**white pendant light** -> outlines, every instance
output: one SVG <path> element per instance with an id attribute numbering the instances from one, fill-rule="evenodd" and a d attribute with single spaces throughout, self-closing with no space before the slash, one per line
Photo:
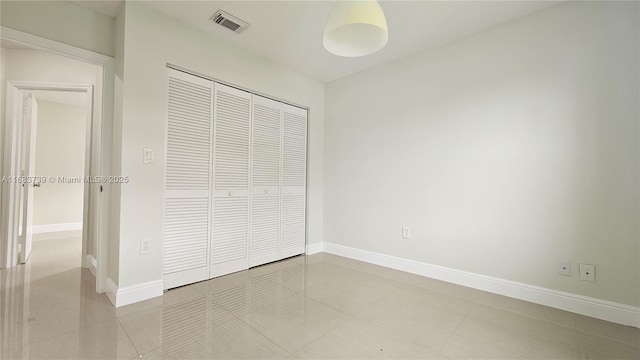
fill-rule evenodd
<path id="1" fill-rule="evenodd" d="M 337 0 L 334 5 L 325 26 L 323 44 L 326 50 L 336 55 L 346 57 L 355 57 L 369 55 L 383 48 L 388 40 L 388 30 L 386 20 L 382 9 L 376 0 L 349 1 Z"/>

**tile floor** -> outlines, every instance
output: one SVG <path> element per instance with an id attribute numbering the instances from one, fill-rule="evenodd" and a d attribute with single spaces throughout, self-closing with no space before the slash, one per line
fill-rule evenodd
<path id="1" fill-rule="evenodd" d="M 368 264 L 326 254 L 298 257 L 169 291 L 159 298 L 115 309 L 104 295 L 96 295 L 94 279 L 88 271 L 80 269 L 79 243 L 77 237 L 35 242 L 31 264 L 0 272 L 0 358 L 125 359 L 211 359 L 215 358 L 270 359 L 296 358 L 311 359 L 456 359 L 461 358 L 504 359 L 527 358 L 640 359 L 640 330 Z"/>

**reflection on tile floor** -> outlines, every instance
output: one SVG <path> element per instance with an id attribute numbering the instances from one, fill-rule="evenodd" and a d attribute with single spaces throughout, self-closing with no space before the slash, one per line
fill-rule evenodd
<path id="1" fill-rule="evenodd" d="M 78 241 L 74 237 L 36 242 L 31 264 L 0 272 L 0 358 L 127 359 L 210 359 L 214 358 L 263 359 L 307 358 L 314 359 L 440 359 L 481 358 L 592 359 L 603 358 L 640 359 L 640 330 L 368 264 L 327 254 L 298 257 L 169 291 L 159 298 L 115 309 L 104 295 L 95 294 L 95 281 L 88 271 L 80 269 Z"/>

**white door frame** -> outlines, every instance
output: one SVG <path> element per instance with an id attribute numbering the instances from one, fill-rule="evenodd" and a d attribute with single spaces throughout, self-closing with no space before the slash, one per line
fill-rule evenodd
<path id="1" fill-rule="evenodd" d="M 25 44 L 38 49 L 54 53 L 97 65 L 102 68 L 102 87 L 101 96 L 94 99 L 94 105 L 97 111 L 94 111 L 94 121 L 99 118 L 100 122 L 93 125 L 95 130 L 92 140 L 93 150 L 91 154 L 92 165 L 99 176 L 111 174 L 112 135 L 113 127 L 115 64 L 114 58 L 88 50 L 1 26 L 0 27 L 0 38 L 6 39 Z M 111 190 L 109 184 L 103 184 L 103 192 L 98 192 L 97 196 L 99 200 L 95 215 L 94 223 L 98 224 L 97 228 L 96 255 L 96 286 L 97 292 L 102 293 L 106 291 L 108 254 L 109 246 L 111 202 Z M 0 266 L 1 268 L 12 251 L 7 247 L 6 234 L 0 232 Z M 8 205 L 2 193 L 2 205 L 0 212 L 0 229 L 7 229 L 3 221 L 7 215 Z M 10 165 L 5 162 L 0 170 L 4 173 L 4 169 Z"/>

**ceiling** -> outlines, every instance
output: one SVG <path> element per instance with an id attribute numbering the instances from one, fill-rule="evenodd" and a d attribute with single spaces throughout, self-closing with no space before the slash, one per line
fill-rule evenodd
<path id="1" fill-rule="evenodd" d="M 386 47 L 374 54 L 358 58 L 344 58 L 330 54 L 322 46 L 323 29 L 334 0 L 296 1 L 184 1 L 146 1 L 147 5 L 227 42 L 257 54 L 322 82 L 328 82 L 370 68 L 394 61 L 422 51 L 434 48 L 455 40 L 531 14 L 556 5 L 564 1 L 383 1 L 379 1 L 386 16 L 389 30 L 389 41 Z M 240 34 L 235 33 L 208 20 L 217 9 L 222 9 L 250 23 L 252 27 Z M 123 1 L 119 0 L 103 1 L 80 1 L 76 2 L 109 16 L 116 16 Z"/>

